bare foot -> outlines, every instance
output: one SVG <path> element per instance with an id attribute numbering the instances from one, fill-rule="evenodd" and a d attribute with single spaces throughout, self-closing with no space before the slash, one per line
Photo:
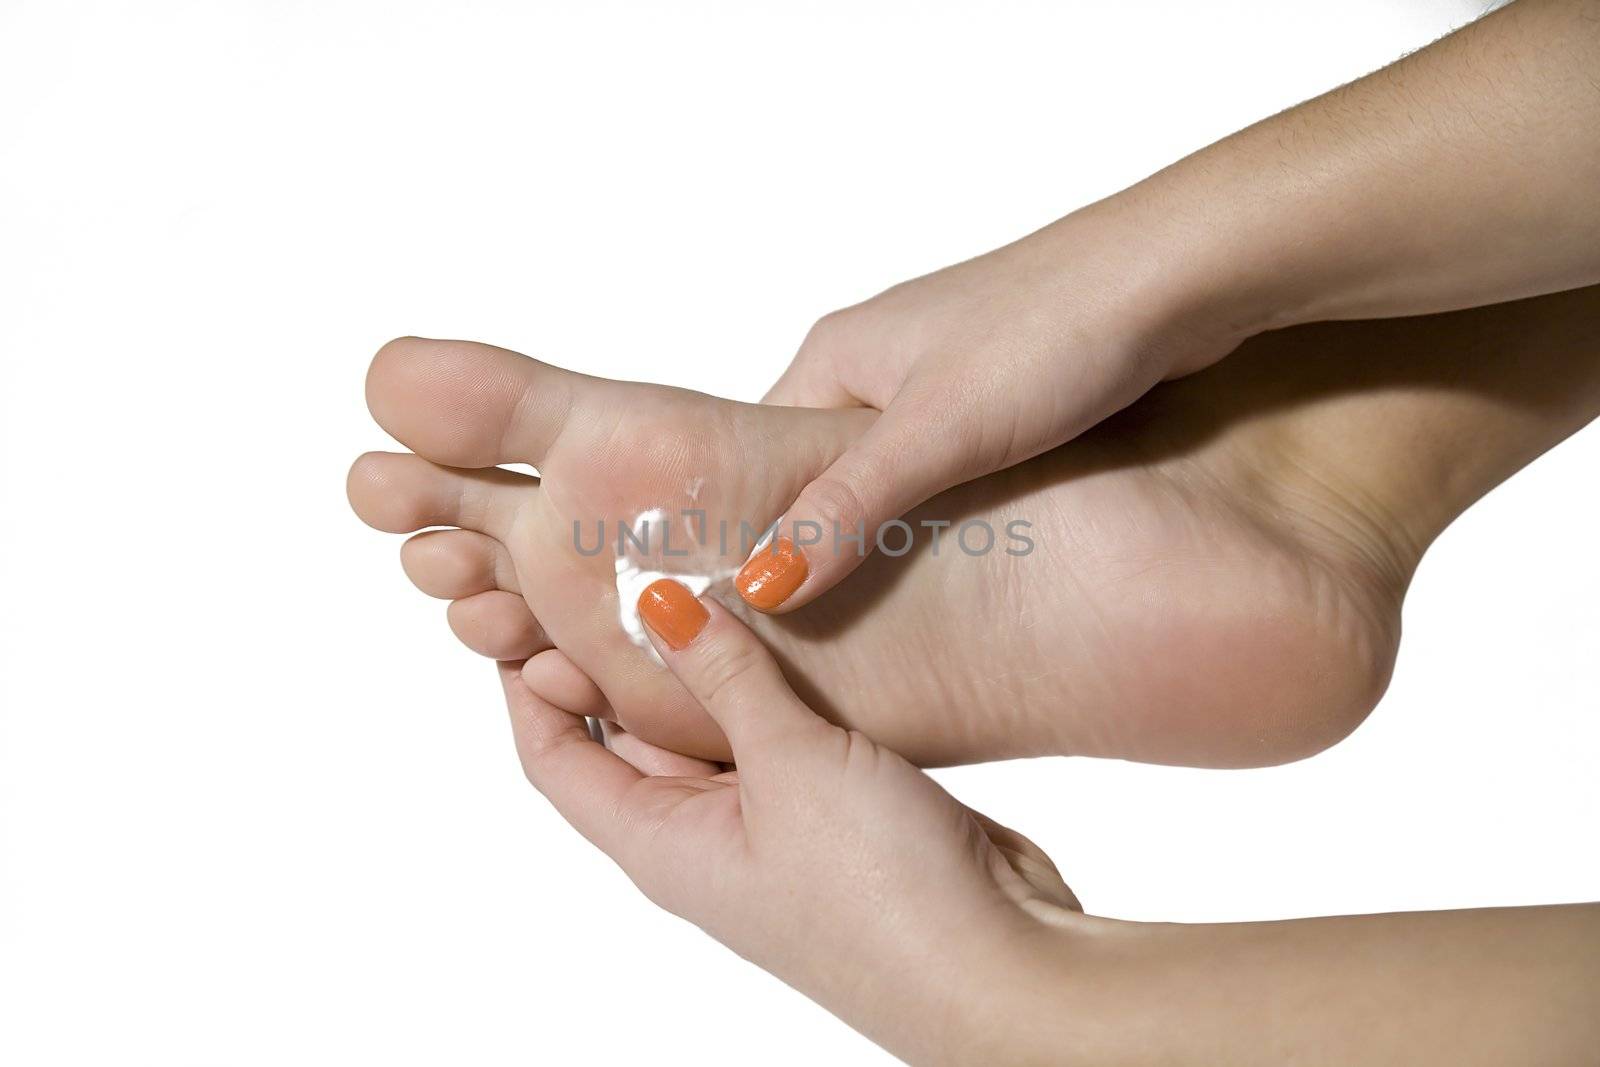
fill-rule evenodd
<path id="1" fill-rule="evenodd" d="M 1597 292 L 1583 291 L 1447 316 L 1305 327 L 1259 338 L 1212 370 L 1160 388 L 1131 409 L 1058 451 L 936 497 L 907 521 L 983 519 L 1002 539 L 981 556 L 958 550 L 948 529 L 936 554 L 927 529 L 904 558 L 874 555 L 852 579 L 800 613 L 758 616 L 726 596 L 773 647 L 798 690 L 819 709 L 925 765 L 1059 752 L 1210 766 L 1264 765 L 1307 756 L 1348 734 L 1382 695 L 1398 644 L 1400 602 L 1423 548 L 1470 501 L 1588 418 L 1538 371 L 1548 360 L 1594 360 Z M 417 455 L 368 453 L 350 471 L 350 499 L 365 522 L 393 533 L 447 525 L 406 542 L 405 569 L 425 592 L 452 600 L 451 625 L 469 646 L 500 659 L 525 659 L 528 684 L 557 705 L 612 719 L 643 740 L 697 757 L 725 758 L 723 739 L 667 672 L 621 630 L 613 553 L 583 555 L 574 544 L 594 545 L 593 522 L 627 520 L 648 508 L 701 510 L 713 541 L 719 520 L 765 524 L 875 416 L 869 412 L 756 407 L 658 386 L 593 379 L 480 344 L 406 339 L 384 346 L 368 375 L 368 403 L 379 423 Z M 1008 555 L 1003 532 L 1014 519 L 1030 523 L 1031 554 Z M 494 468 L 519 461 L 538 467 L 542 480 Z M 743 562 L 734 539 L 721 569 Z"/>

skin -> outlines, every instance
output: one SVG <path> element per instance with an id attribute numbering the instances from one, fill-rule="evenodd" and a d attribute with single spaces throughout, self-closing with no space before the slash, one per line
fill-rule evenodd
<path id="1" fill-rule="evenodd" d="M 1600 288 L 1425 318 L 1301 327 L 1257 337 L 1216 367 L 1164 386 L 1070 446 L 948 492 L 911 517 L 1031 519 L 1039 549 L 1026 557 L 918 549 L 899 560 L 876 554 L 850 583 L 803 614 L 747 616 L 812 707 L 925 765 L 1037 754 L 1086 754 L 1220 767 L 1281 762 L 1321 750 L 1354 729 L 1382 693 L 1398 641 L 1400 603 L 1419 558 L 1432 539 L 1476 498 L 1600 412 Z M 525 673 L 534 690 L 563 707 L 609 718 L 644 741 L 702 758 L 727 760 L 726 740 L 680 684 L 619 631 L 611 556 L 581 557 L 572 549 L 571 519 L 634 513 L 702 477 L 698 506 L 766 523 L 788 496 L 870 425 L 871 413 L 751 407 L 659 387 L 588 379 L 487 346 L 410 339 L 385 346 L 369 375 L 369 403 L 381 424 L 422 456 L 370 454 L 352 468 L 349 493 L 359 515 L 378 528 L 402 533 L 440 524 L 471 528 L 423 533 L 402 550 L 407 572 L 425 592 L 451 599 L 451 625 L 472 648 L 499 659 L 531 658 Z M 535 462 L 544 482 L 497 469 L 461 470 L 516 459 Z"/>
<path id="2" fill-rule="evenodd" d="M 777 663 L 751 631 L 714 600 L 687 611 L 688 590 L 678 590 L 671 609 L 645 607 L 645 621 L 673 634 L 655 649 L 730 739 L 738 771 L 675 765 L 683 758 L 641 745 L 616 753 L 591 740 L 583 720 L 532 694 L 514 663 L 501 668 L 519 754 L 528 777 L 578 830 L 616 861 L 647 896 L 792 985 L 909 1063 L 1417 1064 L 1582 1063 L 1600 1041 L 1593 991 L 1600 987 L 1600 905 L 1341 917 L 1268 923 L 1179 926 L 1119 922 L 1085 916 L 1049 858 L 1028 840 L 966 808 L 905 759 L 859 732 L 842 730 L 816 715 L 788 686 Z"/>
<path id="3" fill-rule="evenodd" d="M 388 530 L 446 523 L 464 528 L 414 543 L 407 569 L 447 597 L 458 634 L 491 655 L 541 654 L 501 669 L 527 777 L 647 892 L 913 1063 L 1583 1063 L 1599 1043 L 1600 907 L 1585 905 L 1180 927 L 1088 918 L 1036 846 L 962 806 L 891 748 L 816 714 L 923 745 L 921 760 L 1060 750 L 1220 763 L 1290 757 L 1329 743 L 1377 697 L 1396 641 L 1399 598 L 1427 542 L 1488 487 L 1593 416 L 1596 396 L 1594 290 L 1423 320 L 1298 329 L 1249 343 L 1197 392 L 1165 388 L 1085 442 L 984 486 L 1050 513 L 1059 533 L 1125 522 L 1103 541 L 1071 541 L 1041 581 L 990 573 L 956 597 L 927 552 L 883 574 L 877 590 L 916 647 L 875 644 L 864 592 L 829 629 L 764 631 L 784 662 L 713 598 L 700 616 L 672 594 L 654 612 L 671 686 L 605 634 L 602 574 L 560 556 L 553 532 L 575 512 L 667 498 L 721 446 L 769 463 L 759 483 L 722 469 L 715 504 L 844 526 L 896 516 L 939 490 L 1049 450 L 1166 381 L 1215 363 L 1260 330 L 1319 320 L 1419 314 L 1585 285 L 1596 281 L 1600 220 L 1588 207 L 1600 179 L 1600 4 L 1524 0 L 1396 66 L 1243 132 L 1021 242 L 824 319 L 771 399 L 798 405 L 870 404 L 885 417 L 757 415 L 533 371 L 510 354 L 409 341 L 376 365 L 368 396 L 381 423 L 425 457 L 469 468 L 531 460 L 547 475 L 539 486 L 504 473 L 445 470 L 414 458 L 367 458 L 352 472 L 351 495 L 363 517 Z M 916 687 L 918 675 L 882 676 L 907 663 L 941 683 L 1010 686 L 1012 719 L 910 718 L 911 699 L 879 715 L 868 693 Z M 852 555 L 812 556 L 777 612 L 807 604 L 858 564 Z M 939 646 L 940 596 L 982 623 Z M 880 669 L 863 678 L 827 639 L 846 629 Z M 1184 614 L 1184 605 L 1231 588 L 1248 610 Z M 642 455 L 643 481 L 604 466 L 606 444 Z M 734 757 L 737 771 L 650 744 L 671 734 L 684 752 Z M 606 747 L 592 742 L 580 714 L 611 714 Z M 995 501 L 981 494 L 941 502 L 967 515 Z M 828 672 L 808 671 L 805 637 L 818 638 Z M 987 591 L 1000 595 L 1011 615 L 982 616 Z M 1233 704 L 1273 709 L 1264 719 L 1228 714 Z M 1210 669 L 1224 647 L 1244 669 Z M 1272 675 L 1285 659 L 1310 669 Z M 1266 368 L 1289 353 L 1295 372 Z"/>
<path id="4" fill-rule="evenodd" d="M 501 666 L 517 744 L 528 778 L 658 904 L 687 918 L 912 1063 L 1583 1063 L 1600 1040 L 1591 990 L 1600 987 L 1600 907 L 1593 905 L 1338 917 L 1285 922 L 1183 926 L 1086 917 L 1048 858 L 1024 837 L 962 806 L 902 757 L 863 732 L 830 725 L 796 696 L 769 652 L 712 597 L 687 613 L 679 596 L 656 645 L 668 676 L 730 739 L 739 770 L 662 748 L 608 720 L 604 746 L 592 743 L 581 715 L 613 711 L 579 664 L 556 648 Z M 1217 368 L 1159 389 L 1114 421 L 1059 452 L 997 477 L 1022 480 L 1052 462 L 1072 463 L 1073 475 L 1033 487 L 1078 526 L 1094 527 L 1137 505 L 1150 485 L 1185 504 L 1161 530 L 1189 529 L 1205 502 L 1257 500 L 1302 533 L 1292 544 L 1319 560 L 1328 545 L 1365 548 L 1357 574 L 1406 574 L 1430 539 L 1473 499 L 1600 412 L 1600 287 L 1459 313 L 1407 320 L 1308 327 L 1265 336 Z M 513 611 L 463 635 L 487 651 L 546 640 L 514 588 L 525 572 L 502 541 L 459 529 L 410 541 L 407 568 L 425 589 L 468 588 Z M 442 493 L 457 515 L 488 515 L 467 479 L 486 476 L 523 498 L 534 489 L 507 476 L 448 473 L 444 483 L 363 477 L 435 469 L 386 459 L 357 466 L 351 492 L 365 515 L 415 516 Z M 417 412 L 460 446 L 469 428 L 548 451 L 558 437 L 536 418 L 518 432 L 476 418 L 484 398 L 426 386 L 432 399 L 456 402 Z M 911 563 L 890 579 L 904 613 L 932 603 L 911 632 L 937 631 L 949 617 L 946 598 L 918 593 L 949 578 Z M 931 671 L 974 665 L 932 658 L 898 681 L 888 675 L 906 660 L 877 650 L 881 700 Z M 938 728 L 892 705 L 851 709 L 858 720 L 905 733 Z M 449 346 L 439 374 L 458 388 L 483 352 Z M 574 419 L 579 381 L 540 375 Z M 1139 595 L 1158 596 L 1189 571 L 1163 567 Z M 810 447 L 785 423 L 776 458 Z M 516 357 L 488 353 L 502 384 Z M 1053 597 L 1024 602 L 1047 625 Z M 630 391 L 627 407 L 637 415 L 652 397 Z M 824 647 L 842 669 L 849 641 Z M 1146 744 L 1138 731 L 1112 736 L 1118 744 Z M 1102 496 L 1074 488 L 1103 476 Z M 1171 736 L 1144 719 L 1138 726 L 1170 744 Z M 774 628 L 784 620 L 754 614 L 755 625 Z M 955 733 L 970 742 L 984 721 Z M 998 669 L 1029 670 L 1020 657 Z M 845 626 L 838 637 L 872 638 Z M 849 624 L 870 627 L 870 609 Z"/>
<path id="5" fill-rule="evenodd" d="M 1114 196 L 1084 208 L 1008 246 L 901 285 L 819 321 L 767 399 L 770 403 L 827 407 L 866 405 L 884 416 L 785 505 L 786 527 L 875 528 L 951 486 L 1008 466 L 1069 440 L 1163 382 L 1211 365 L 1263 330 L 1312 322 L 1425 314 L 1570 289 L 1600 281 L 1600 214 L 1592 210 L 1600 176 L 1600 1 L 1519 0 L 1394 65 L 1234 134 Z M 785 612 L 807 605 L 860 565 L 859 555 L 811 548 L 790 593 L 749 598 L 761 610 Z"/>
<path id="6" fill-rule="evenodd" d="M 755 623 L 814 705 L 929 764 L 1063 752 L 1222 765 L 1279 762 L 1314 752 L 1346 734 L 1371 706 L 1387 677 L 1396 637 L 1398 563 L 1381 571 L 1368 561 L 1388 557 L 1387 545 L 1357 548 L 1332 524 L 1304 533 L 1255 511 L 1249 501 L 1265 481 L 1227 441 L 1213 441 L 1198 466 L 1181 454 L 1155 465 L 1108 435 L 1105 453 L 1059 454 L 932 502 L 928 515 L 956 522 L 985 515 L 997 530 L 1020 516 L 1034 523 L 1038 550 L 1024 557 L 922 548 L 897 560 L 885 556 L 819 611 Z M 380 351 L 369 377 L 369 404 L 382 425 L 420 455 L 369 454 L 352 469 L 349 493 L 359 516 L 380 529 L 404 533 L 439 525 L 467 527 L 505 549 L 470 566 L 455 559 L 456 546 L 433 544 L 407 568 L 427 590 L 453 597 L 451 624 L 473 646 L 501 660 L 558 648 L 599 688 L 594 703 L 646 741 L 692 755 L 726 760 L 727 742 L 679 684 L 618 628 L 615 569 L 609 553 L 584 558 L 573 546 L 573 525 L 692 503 L 718 520 L 768 522 L 798 488 L 871 423 L 870 413 L 745 406 L 659 387 L 589 380 L 488 346 L 406 339 Z M 541 481 L 491 468 L 461 469 L 516 458 L 538 467 Z M 443 557 L 477 584 L 436 583 L 432 567 Z M 1348 537 L 1363 537 L 1366 525 L 1350 521 Z M 467 551 L 496 550 L 474 538 Z"/>

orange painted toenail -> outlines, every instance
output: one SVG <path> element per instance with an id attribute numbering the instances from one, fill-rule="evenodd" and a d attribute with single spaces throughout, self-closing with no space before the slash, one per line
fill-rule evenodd
<path id="1" fill-rule="evenodd" d="M 709 613 L 683 584 L 664 577 L 652 583 L 641 593 L 637 603 L 639 614 L 648 627 L 675 651 L 681 650 L 694 640 L 709 618 Z"/>
<path id="2" fill-rule="evenodd" d="M 770 611 L 784 603 L 804 581 L 808 574 L 808 564 L 804 554 L 798 551 L 789 537 L 778 537 L 775 542 L 758 549 L 736 576 L 735 585 L 741 597 L 752 606 L 761 611 Z"/>

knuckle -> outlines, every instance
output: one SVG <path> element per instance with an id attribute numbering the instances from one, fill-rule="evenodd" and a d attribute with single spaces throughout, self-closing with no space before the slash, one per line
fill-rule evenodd
<path id="1" fill-rule="evenodd" d="M 857 314 L 855 308 L 844 308 L 827 313 L 814 322 L 803 341 L 799 351 L 802 356 L 822 356 L 830 354 L 838 350 L 851 330 Z"/>
<path id="2" fill-rule="evenodd" d="M 745 641 L 725 641 L 716 643 L 706 651 L 698 673 L 699 695 L 706 704 L 720 707 L 731 706 L 745 699 L 752 681 L 759 675 L 762 663 L 762 653 L 755 645 Z"/>
<path id="3" fill-rule="evenodd" d="M 838 476 L 825 474 L 813 481 L 803 493 L 804 510 L 810 511 L 818 515 L 827 523 L 836 524 L 839 529 L 847 531 L 853 530 L 868 518 L 867 508 L 860 494 L 849 481 Z"/>
<path id="4" fill-rule="evenodd" d="M 530 785 L 543 795 L 549 796 L 546 771 L 562 744 L 568 741 L 564 736 L 519 738 L 517 753 L 524 776 Z"/>

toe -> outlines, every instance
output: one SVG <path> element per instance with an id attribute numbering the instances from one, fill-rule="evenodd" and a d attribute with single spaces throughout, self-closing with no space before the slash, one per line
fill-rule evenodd
<path id="1" fill-rule="evenodd" d="M 453 529 L 428 531 L 408 539 L 401 548 L 402 567 L 409 578 L 424 594 L 441 599 L 456 600 L 495 589 L 516 593 L 520 592 L 510 555 L 499 541 L 484 534 L 469 530 Z"/>
<path id="2" fill-rule="evenodd" d="M 448 610 L 448 621 L 453 632 L 471 650 L 497 660 L 522 660 L 550 647 L 547 637 L 522 598 L 515 594 L 496 590 L 482 593 L 452 602 Z"/>
<path id="3" fill-rule="evenodd" d="M 504 463 L 523 462 L 538 466 L 559 434 L 580 389 L 602 388 L 601 383 L 504 349 L 478 343 L 405 337 L 388 343 L 375 355 L 367 379 L 368 408 L 383 428 L 415 452 L 438 463 L 465 468 L 488 467 Z"/>
<path id="4" fill-rule="evenodd" d="M 362 521 L 385 532 L 406 533 L 432 526 L 456 526 L 502 537 L 508 531 L 514 511 L 537 490 L 537 479 L 501 469 L 460 470 L 439 466 L 414 455 L 393 453 L 369 453 L 357 459 L 347 478 L 347 491 L 352 506 Z"/>
<path id="5" fill-rule="evenodd" d="M 575 714 L 609 720 L 615 718 L 609 703 L 601 690 L 570 658 L 557 649 L 550 649 L 529 659 L 523 668 L 523 679 L 533 693 L 549 703 Z"/>

